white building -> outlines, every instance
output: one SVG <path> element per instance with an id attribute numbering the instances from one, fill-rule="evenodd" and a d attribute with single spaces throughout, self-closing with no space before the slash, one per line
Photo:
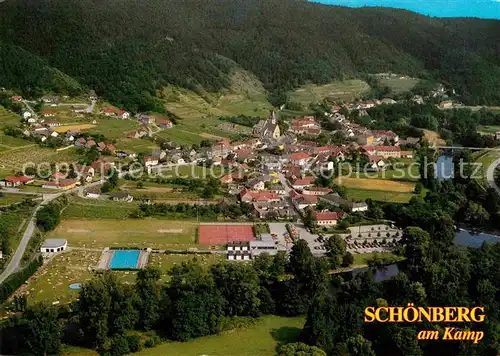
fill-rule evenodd
<path id="1" fill-rule="evenodd" d="M 44 253 L 54 253 L 63 251 L 67 249 L 67 240 L 65 239 L 47 239 L 43 244 L 41 247 L 41 252 Z"/>

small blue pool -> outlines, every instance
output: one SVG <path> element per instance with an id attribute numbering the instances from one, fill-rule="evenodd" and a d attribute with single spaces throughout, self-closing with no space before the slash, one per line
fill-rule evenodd
<path id="1" fill-rule="evenodd" d="M 80 290 L 82 288 L 82 284 L 80 283 L 72 283 L 74 284 L 70 284 L 69 287 L 72 290 Z"/>
<path id="2" fill-rule="evenodd" d="M 109 266 L 110 269 L 137 269 L 141 250 L 114 250 Z"/>

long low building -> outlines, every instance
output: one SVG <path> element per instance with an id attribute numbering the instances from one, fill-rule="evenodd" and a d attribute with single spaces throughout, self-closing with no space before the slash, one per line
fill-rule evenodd
<path id="1" fill-rule="evenodd" d="M 67 249 L 67 240 L 65 239 L 48 239 L 42 244 L 41 248 L 41 252 L 44 253 L 50 254 L 51 253 L 55 253 L 63 251 Z"/>
<path id="2" fill-rule="evenodd" d="M 347 199 L 341 197 L 336 193 L 318 196 L 318 200 L 338 207 L 345 206 L 352 212 L 359 212 L 368 210 L 368 205 L 363 202 L 354 202 Z"/>

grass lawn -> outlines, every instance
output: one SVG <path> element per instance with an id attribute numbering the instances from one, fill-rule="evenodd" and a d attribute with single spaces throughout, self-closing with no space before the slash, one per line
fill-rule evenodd
<path id="1" fill-rule="evenodd" d="M 123 203 L 110 201 L 83 199 L 84 198 L 71 197 L 70 204 L 63 210 L 62 217 L 66 219 L 76 218 L 93 219 L 125 219 L 129 218 L 130 214 L 136 210 L 138 206 L 137 202 Z"/>
<path id="2" fill-rule="evenodd" d="M 238 329 L 226 332 L 219 335 L 202 337 L 188 342 L 172 342 L 166 343 L 151 349 L 145 349 L 135 355 L 154 356 L 176 356 L 180 355 L 187 356 L 198 356 L 202 355 L 219 356 L 237 355 L 240 356 L 269 356 L 276 355 L 276 348 L 278 344 L 294 342 L 297 340 L 305 321 L 305 317 L 299 317 L 289 318 L 274 316 L 267 316 L 260 318 L 257 324 L 244 329 Z"/>
<path id="3" fill-rule="evenodd" d="M 15 148 L 23 147 L 28 146 L 33 146 L 34 144 L 33 142 L 19 138 L 2 134 L 0 134 L 0 146 L 4 147 Z"/>
<path id="4" fill-rule="evenodd" d="M 34 276 L 29 279 L 27 284 L 23 285 L 16 293 L 28 293 L 30 303 L 45 301 L 50 303 L 58 300 L 62 303 L 71 301 L 78 297 L 79 291 L 69 289 L 69 285 L 73 283 L 83 283 L 91 279 L 93 275 L 91 269 L 97 266 L 101 253 L 96 251 L 86 251 L 76 250 L 55 256 L 49 263 L 41 267 Z"/>
<path id="5" fill-rule="evenodd" d="M 346 80 L 323 85 L 315 85 L 313 84 L 305 85 L 293 91 L 288 93 L 290 101 L 300 103 L 304 105 L 307 105 L 311 103 L 319 103 L 325 98 L 330 98 L 334 100 L 350 101 L 360 96 L 365 92 L 369 90 L 369 87 L 367 83 L 361 80 Z"/>
<path id="6" fill-rule="evenodd" d="M 480 184 L 484 187 L 488 187 L 488 185 L 486 177 L 486 173 L 489 167 L 496 159 L 500 158 L 500 151 L 496 150 L 485 150 L 483 151 L 473 152 L 472 156 L 475 160 L 476 163 L 480 163 L 481 165 L 477 174 L 480 176 L 477 179 Z"/>
<path id="7" fill-rule="evenodd" d="M 495 133 L 500 131 L 500 126 L 479 126 L 477 130 L 479 133 L 488 134 L 495 134 Z"/>
<path id="8" fill-rule="evenodd" d="M 109 139 L 117 139 L 126 137 L 127 133 L 139 127 L 140 125 L 138 121 L 134 120 L 125 120 L 113 118 L 100 118 L 96 120 L 96 127 L 88 131 L 93 132 L 99 133 L 103 135 Z"/>
<path id="9" fill-rule="evenodd" d="M 169 281 L 170 277 L 168 273 L 174 266 L 180 264 L 184 262 L 190 261 L 195 259 L 199 261 L 204 265 L 211 265 L 225 260 L 225 254 L 196 255 L 189 254 L 189 255 L 174 254 L 152 253 L 149 258 L 148 265 L 149 266 L 158 268 L 161 272 L 161 281 L 165 282 Z"/>
<path id="10" fill-rule="evenodd" d="M 367 265 L 367 262 L 375 256 L 380 256 L 378 257 L 384 258 L 391 259 L 391 261 L 396 262 L 400 261 L 404 259 L 402 256 L 399 256 L 389 252 L 374 252 L 370 253 L 363 253 L 365 254 L 354 253 L 352 254 L 354 258 L 353 266 L 360 266 Z"/>
<path id="11" fill-rule="evenodd" d="M 415 163 L 416 164 L 406 165 L 402 168 L 394 169 L 389 169 L 376 172 L 363 172 L 359 173 L 359 177 L 362 178 L 372 179 L 374 178 L 391 180 L 400 181 L 408 181 L 417 182 L 420 178 L 419 165 Z"/>
<path id="12" fill-rule="evenodd" d="M 0 104 L 0 127 L 11 126 L 17 126 L 20 122 L 21 119 L 20 116 L 6 109 L 2 106 Z"/>
<path id="13" fill-rule="evenodd" d="M 103 219 L 63 219 L 56 229 L 48 235 L 52 238 L 66 238 L 70 246 L 97 248 L 108 247 L 132 247 L 145 248 L 143 247 L 174 249 L 184 249 L 195 247 L 195 233 L 197 225 L 196 221 L 174 221 L 154 219 L 131 220 Z"/>
<path id="14" fill-rule="evenodd" d="M 339 177 L 335 180 L 337 184 L 353 189 L 369 190 L 380 191 L 392 192 L 405 193 L 411 193 L 414 191 L 415 183 L 403 181 L 396 181 L 385 179 L 373 179 L 361 178 L 343 177 Z"/>
<path id="15" fill-rule="evenodd" d="M 419 83 L 420 79 L 414 78 L 405 79 L 393 78 L 389 78 L 385 79 L 381 79 L 380 81 L 382 85 L 382 86 L 386 86 L 390 88 L 392 93 L 397 94 L 410 91 L 410 90 L 414 88 L 417 83 Z"/>
<path id="16" fill-rule="evenodd" d="M 405 192 L 386 191 L 378 190 L 371 190 L 361 189 L 347 188 L 347 194 L 348 198 L 355 201 L 364 201 L 369 198 L 373 200 L 388 202 L 401 203 L 408 203 L 409 201 L 416 194 Z"/>

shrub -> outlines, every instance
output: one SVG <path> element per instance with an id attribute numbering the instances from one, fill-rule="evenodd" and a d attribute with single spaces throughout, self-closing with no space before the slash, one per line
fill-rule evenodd
<path id="1" fill-rule="evenodd" d="M 140 337 L 137 335 L 131 335 L 126 337 L 127 341 L 130 352 L 137 352 L 141 350 L 142 346 Z"/>

